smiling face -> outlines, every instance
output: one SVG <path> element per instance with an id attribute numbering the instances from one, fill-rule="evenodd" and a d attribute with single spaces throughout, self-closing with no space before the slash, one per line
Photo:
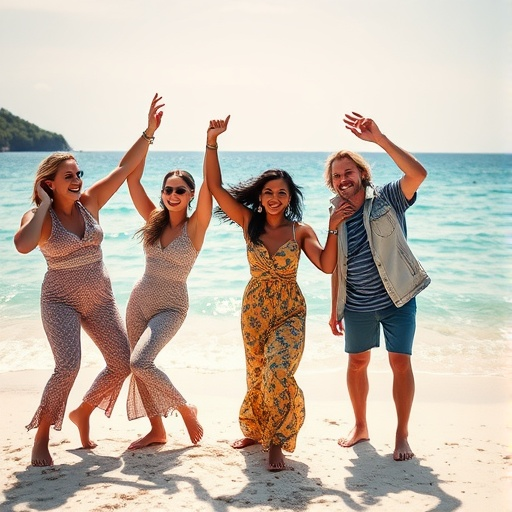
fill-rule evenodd
<path id="1" fill-rule="evenodd" d="M 173 211 L 180 210 L 184 208 L 186 209 L 194 195 L 185 180 L 179 176 L 173 175 L 166 179 L 161 195 L 162 203 L 166 209 Z"/>
<path id="2" fill-rule="evenodd" d="M 352 159 L 346 157 L 333 161 L 331 168 L 331 181 L 333 189 L 344 199 L 351 199 L 361 194 L 364 194 L 364 188 L 360 169 L 357 166 Z"/>
<path id="3" fill-rule="evenodd" d="M 263 208 L 266 210 L 267 215 L 276 215 L 284 213 L 290 202 L 291 198 L 288 186 L 285 180 L 281 178 L 278 179 L 270 180 L 263 186 L 259 199 Z"/>
<path id="4" fill-rule="evenodd" d="M 82 185 L 82 180 L 81 178 L 83 174 L 80 170 L 77 163 L 74 159 L 66 159 L 58 165 L 57 170 L 53 179 L 48 179 L 43 181 L 43 185 L 49 188 L 54 198 L 68 198 L 74 201 L 78 200 L 80 197 Z"/>

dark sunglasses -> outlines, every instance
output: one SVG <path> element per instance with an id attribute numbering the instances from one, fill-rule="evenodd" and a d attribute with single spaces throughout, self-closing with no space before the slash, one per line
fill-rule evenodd
<path id="1" fill-rule="evenodd" d="M 161 191 L 166 195 L 170 195 L 174 192 L 179 195 L 181 195 L 185 194 L 188 190 L 187 188 L 182 186 L 176 187 L 167 186 Z"/>
<path id="2" fill-rule="evenodd" d="M 80 170 L 75 173 L 74 173 L 77 178 L 80 179 L 83 177 L 84 173 L 82 170 Z M 72 173 L 66 173 L 65 178 L 71 177 L 74 174 Z"/>

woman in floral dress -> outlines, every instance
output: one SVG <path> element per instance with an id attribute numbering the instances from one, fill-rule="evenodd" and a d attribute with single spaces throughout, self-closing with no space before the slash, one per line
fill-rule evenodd
<path id="1" fill-rule="evenodd" d="M 305 407 L 303 394 L 294 377 L 304 350 L 305 334 L 306 304 L 296 279 L 300 254 L 303 250 L 313 264 L 326 273 L 332 273 L 336 265 L 337 253 L 336 226 L 349 214 L 350 206 L 344 205 L 334 210 L 329 220 L 329 232 L 324 249 L 312 228 L 302 222 L 302 194 L 286 170 L 272 169 L 229 189 L 223 187 L 217 151 L 217 137 L 226 130 L 229 122 L 229 116 L 224 120 L 211 120 L 208 129 L 205 162 L 208 187 L 219 205 L 221 218 L 236 223 L 242 227 L 247 246 L 247 255 L 251 273 L 251 278 L 244 291 L 241 320 L 246 360 L 247 391 L 241 407 L 239 421 L 244 437 L 231 445 L 235 448 L 242 448 L 259 442 L 268 453 L 268 469 L 275 472 L 286 468 L 282 450 L 294 452 L 296 439 L 305 417 Z"/>

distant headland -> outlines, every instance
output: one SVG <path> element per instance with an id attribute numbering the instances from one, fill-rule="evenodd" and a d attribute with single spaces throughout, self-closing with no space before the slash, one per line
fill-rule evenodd
<path id="1" fill-rule="evenodd" d="M 5 109 L 0 108 L 0 152 L 15 151 L 69 151 L 72 149 L 62 135 L 44 130 L 35 125 L 16 116 Z"/>

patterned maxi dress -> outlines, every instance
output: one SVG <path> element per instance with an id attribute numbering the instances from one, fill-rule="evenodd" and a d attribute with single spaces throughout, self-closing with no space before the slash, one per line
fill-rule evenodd
<path id="1" fill-rule="evenodd" d="M 42 416 L 48 417 L 55 430 L 61 429 L 69 393 L 79 371 L 81 358 L 80 327 L 84 329 L 100 350 L 107 365 L 100 373 L 85 396 L 83 401 L 105 410 L 105 414 L 109 417 L 124 381 L 129 374 L 129 347 L 125 328 L 117 307 L 111 286 L 111 282 L 102 259 L 101 243 L 103 239 L 103 232 L 99 224 L 83 205 L 77 201 L 77 206 L 84 220 L 85 230 L 82 238 L 65 229 L 55 212 L 50 208 L 52 226 L 50 237 L 39 247 L 47 262 L 48 268 L 42 285 L 41 298 L 41 313 L 43 325 L 55 360 L 55 369 L 44 390 L 40 405 L 27 429 L 38 428 Z"/>
<path id="2" fill-rule="evenodd" d="M 144 275 L 135 285 L 128 302 L 126 316 L 128 336 L 132 352 L 130 361 L 132 373 L 128 392 L 127 411 L 130 420 L 145 416 L 165 416 L 187 402 L 163 371 L 156 367 L 154 361 L 158 354 L 175 335 L 185 320 L 188 311 L 189 303 L 186 281 L 198 254 L 188 235 L 186 222 L 180 234 L 163 249 L 159 241 L 153 245 L 145 246 L 146 264 Z"/>
<path id="3" fill-rule="evenodd" d="M 240 425 L 244 436 L 259 441 L 266 450 L 271 444 L 279 445 L 288 452 L 294 452 L 297 435 L 305 419 L 305 406 L 303 394 L 294 377 L 302 356 L 305 340 L 306 303 L 296 280 L 300 253 L 300 248 L 296 240 L 288 240 L 271 258 L 263 244 L 247 243 L 247 255 L 252 276 L 244 291 L 241 320 L 246 360 L 247 391 L 240 410 Z"/>

